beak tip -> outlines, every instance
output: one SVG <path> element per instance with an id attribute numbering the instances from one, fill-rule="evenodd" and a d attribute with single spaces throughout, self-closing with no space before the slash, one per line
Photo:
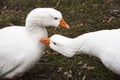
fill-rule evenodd
<path id="1" fill-rule="evenodd" d="M 60 22 L 60 26 L 65 28 L 69 29 L 69 26 L 64 20 L 63 18 Z"/>
<path id="2" fill-rule="evenodd" d="M 42 39 L 41 37 L 40 42 L 43 42 L 43 38 Z"/>
<path id="3" fill-rule="evenodd" d="M 70 26 L 68 25 L 65 27 L 68 29 L 70 29 Z"/>

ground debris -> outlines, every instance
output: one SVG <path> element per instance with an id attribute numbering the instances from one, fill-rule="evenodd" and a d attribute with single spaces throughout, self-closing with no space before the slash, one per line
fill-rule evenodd
<path id="1" fill-rule="evenodd" d="M 63 67 L 59 67 L 57 71 L 57 72 L 61 72 L 63 69 Z"/>
<path id="2" fill-rule="evenodd" d="M 85 74 L 82 78 L 82 80 L 86 80 L 86 76 Z"/>
<path id="3" fill-rule="evenodd" d="M 70 71 L 65 71 L 64 74 L 65 75 L 70 78 L 72 77 L 72 70 L 68 70 Z"/>
<path id="4" fill-rule="evenodd" d="M 92 70 L 96 67 L 92 66 L 94 67 L 88 66 L 87 66 L 86 62 L 85 64 L 80 67 L 84 69 Z"/>

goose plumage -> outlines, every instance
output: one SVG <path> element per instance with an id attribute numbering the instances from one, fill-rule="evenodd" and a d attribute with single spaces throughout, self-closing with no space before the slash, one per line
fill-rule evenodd
<path id="1" fill-rule="evenodd" d="M 35 8 L 37 9 L 33 9 L 27 16 L 26 19 L 25 26 L 11 26 L 1 29 L 0 30 L 0 76 L 3 78 L 7 78 L 12 79 L 10 78 L 16 77 L 24 73 L 29 69 L 35 65 L 39 60 L 41 58 L 42 54 L 45 49 L 45 45 L 39 42 L 39 39 L 42 37 L 48 37 L 48 36 L 47 32 L 46 27 L 50 26 L 57 27 L 62 26 L 68 28 L 69 28 L 68 24 L 65 22 L 62 16 L 61 12 L 52 8 Z"/>
<path id="2" fill-rule="evenodd" d="M 70 38 L 60 35 L 57 34 L 52 36 L 53 37 L 47 38 L 41 38 L 41 42 L 50 46 L 50 48 L 56 51 L 65 56 L 70 57 L 74 56 L 76 54 L 85 54 L 92 55 L 98 58 L 102 61 L 105 66 L 114 72 L 120 75 L 120 29 L 115 29 L 111 30 L 103 30 L 87 33 L 86 33 L 75 38 Z"/>

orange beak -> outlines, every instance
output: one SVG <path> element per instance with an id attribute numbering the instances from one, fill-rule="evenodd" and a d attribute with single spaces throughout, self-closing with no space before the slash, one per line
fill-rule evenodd
<path id="1" fill-rule="evenodd" d="M 69 25 L 66 23 L 64 19 L 63 18 L 60 22 L 60 26 L 65 28 L 69 29 Z"/>
<path id="2" fill-rule="evenodd" d="M 41 37 L 40 42 L 45 44 L 49 46 L 50 44 L 50 38 L 42 38 Z"/>

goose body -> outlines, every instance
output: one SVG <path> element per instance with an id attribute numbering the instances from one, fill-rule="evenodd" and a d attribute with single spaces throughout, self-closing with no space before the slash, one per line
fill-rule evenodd
<path id="1" fill-rule="evenodd" d="M 58 11 L 52 8 L 37 8 L 33 10 L 27 15 L 25 26 L 11 26 L 1 29 L 0 30 L 0 76 L 4 78 L 11 78 L 16 77 L 24 73 L 29 69 L 35 65 L 39 60 L 41 58 L 42 54 L 45 49 L 45 45 L 39 42 L 39 39 L 42 37 L 46 37 L 48 36 L 47 32 L 46 27 L 51 26 L 55 27 L 59 27 L 59 25 L 66 27 L 68 27 L 68 26 L 65 22 L 62 17 L 62 14 Z M 61 24 L 61 20 L 63 21 Z M 64 24 L 64 25 L 62 24 L 63 22 Z M 56 19 L 57 17 L 57 21 Z"/>
<path id="2" fill-rule="evenodd" d="M 44 45 L 40 43 L 36 40 L 35 41 L 33 37 L 36 37 L 34 36 L 29 36 L 31 35 L 30 33 L 25 31 L 25 27 L 22 27 L 14 26 L 12 27 L 5 28 L 0 31 L 0 48 L 1 46 L 0 51 L 0 74 L 2 77 L 11 78 L 14 76 L 16 76 L 23 73 L 29 69 L 33 66 L 34 66 L 37 61 L 38 63 L 38 61 L 42 55 L 43 50 L 44 52 L 45 47 Z M 43 37 L 47 37 L 47 33 L 45 29 L 43 32 L 45 34 L 39 34 L 40 37 L 45 36 Z"/>
<path id="3" fill-rule="evenodd" d="M 76 54 L 85 54 L 92 55 L 99 58 L 107 68 L 108 68 L 114 72 L 120 75 L 120 29 L 115 29 L 111 30 L 104 30 L 92 32 L 81 35 L 75 38 L 69 38 L 64 36 L 58 35 L 53 35 L 50 39 L 44 38 L 40 39 L 42 40 L 40 41 L 46 44 L 50 44 L 49 45 L 51 48 L 52 49 L 56 51 L 65 56 L 70 57 L 74 56 Z M 47 40 L 47 43 L 46 42 Z M 49 40 L 49 43 L 48 42 Z"/>

